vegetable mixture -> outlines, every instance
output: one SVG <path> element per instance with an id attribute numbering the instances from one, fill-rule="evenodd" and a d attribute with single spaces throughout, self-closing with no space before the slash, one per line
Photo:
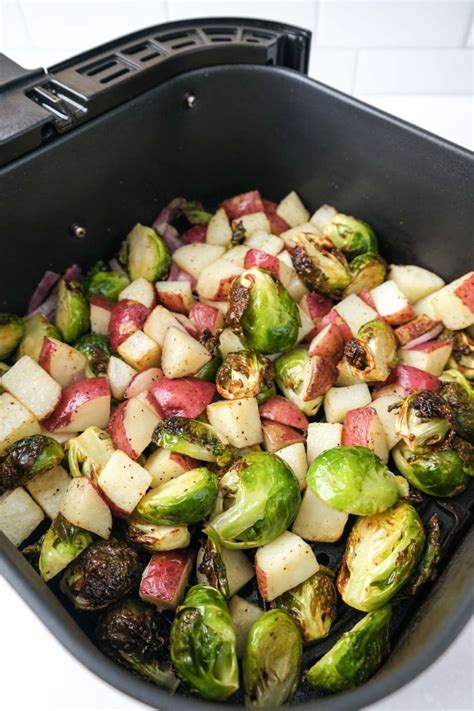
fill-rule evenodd
<path id="1" fill-rule="evenodd" d="M 32 296 L 27 317 L 0 313 L 0 529 L 36 566 L 43 580 L 91 620 L 98 646 L 118 663 L 173 693 L 180 686 L 210 700 L 225 700 L 242 688 L 247 707 L 278 707 L 289 701 L 302 678 L 325 692 L 337 692 L 364 683 L 389 653 L 390 618 L 399 592 L 409 596 L 435 577 L 440 551 L 440 527 L 435 515 L 424 525 L 417 511 L 417 490 L 432 497 L 453 497 L 465 490 L 474 469 L 474 271 L 447 284 L 437 275 L 416 265 L 387 265 L 378 251 L 378 239 L 369 224 L 324 205 L 311 216 L 295 191 L 276 204 L 253 191 L 224 200 L 213 214 L 199 204 L 178 197 L 163 209 L 152 226 L 135 225 L 110 263 L 99 262 L 84 274 L 75 264 L 62 276 L 48 271 Z M 365 613 L 311 668 L 302 668 L 303 647 L 328 636 L 343 605 Z M 331 570 L 318 562 L 312 543 L 332 544 L 347 536 L 341 569 Z M 247 594 L 255 577 L 259 597 Z"/>

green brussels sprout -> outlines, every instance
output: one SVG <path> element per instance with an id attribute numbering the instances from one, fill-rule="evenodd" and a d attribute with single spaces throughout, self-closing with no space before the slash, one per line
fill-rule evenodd
<path id="1" fill-rule="evenodd" d="M 141 601 L 129 599 L 124 599 L 104 613 L 100 620 L 96 629 L 96 638 L 101 649 L 114 660 L 159 686 L 173 692 L 177 689 L 179 682 L 171 667 L 167 654 L 169 633 L 167 623 L 164 618 L 156 608 Z"/>
<path id="2" fill-rule="evenodd" d="M 400 497 L 409 494 L 402 477 L 396 477 L 369 448 L 358 446 L 341 446 L 324 451 L 312 462 L 307 474 L 307 484 L 312 492 L 317 495 L 331 507 L 342 512 L 363 516 L 381 513 L 396 503 Z"/>
<path id="3" fill-rule="evenodd" d="M 37 434 L 28 436 L 18 440 L 4 450 L 0 455 L 0 495 L 19 486 L 22 486 L 35 476 L 56 466 L 61 462 L 64 456 L 63 448 L 56 440 L 49 436 Z"/>
<path id="4" fill-rule="evenodd" d="M 401 437 L 410 451 L 414 453 L 422 453 L 431 448 L 435 449 L 451 439 L 453 419 L 453 414 L 451 408 L 443 397 L 435 392 L 422 390 L 411 393 L 399 404 L 395 425 L 396 434 Z"/>
<path id="5" fill-rule="evenodd" d="M 112 350 L 107 336 L 96 334 L 86 334 L 79 339 L 74 345 L 75 348 L 86 356 L 88 361 L 85 369 L 85 373 L 88 378 L 95 377 L 106 374 L 109 361 L 112 354 Z"/>
<path id="6" fill-rule="evenodd" d="M 191 541 L 189 531 L 186 526 L 177 526 L 157 525 L 146 521 L 135 511 L 132 515 L 128 517 L 126 523 L 125 536 L 128 542 L 149 551 L 158 552 L 174 550 L 187 547 Z"/>
<path id="7" fill-rule="evenodd" d="M 458 370 L 462 374 L 469 380 L 474 380 L 474 338 L 469 335 L 466 331 L 460 330 L 453 333 L 451 337 L 453 348 L 451 356 L 448 362 L 448 367 Z"/>
<path id="8" fill-rule="evenodd" d="M 68 343 L 72 343 L 89 330 L 90 324 L 90 312 L 88 303 L 83 293 L 81 285 L 78 281 L 61 279 L 59 282 L 55 319 L 56 325 L 61 332 L 64 340 Z"/>
<path id="9" fill-rule="evenodd" d="M 84 280 L 84 291 L 87 296 L 99 295 L 111 301 L 116 302 L 121 292 L 129 285 L 130 281 L 127 276 L 110 270 L 103 261 L 98 261 L 88 273 Z"/>
<path id="10" fill-rule="evenodd" d="M 0 393 L 1 395 L 4 391 L 4 390 L 1 383 L 1 379 L 2 375 L 6 373 L 9 369 L 9 366 L 6 364 L 2 362 L 0 362 Z"/>
<path id="11" fill-rule="evenodd" d="M 389 625 L 391 617 L 391 606 L 388 604 L 378 610 L 368 613 L 350 630 L 344 633 L 330 650 L 314 664 L 306 674 L 307 681 L 322 690 L 333 693 L 343 691 L 360 685 L 366 682 L 374 673 L 388 654 L 390 649 L 389 630 Z"/>
<path id="12" fill-rule="evenodd" d="M 425 549 L 422 557 L 419 561 L 408 583 L 408 590 L 411 595 L 415 594 L 419 587 L 426 583 L 435 579 L 437 574 L 437 568 L 440 558 L 441 550 L 440 531 L 439 522 L 437 516 L 433 514 L 428 521 L 426 528 L 426 540 Z"/>
<path id="13" fill-rule="evenodd" d="M 17 348 L 24 334 L 25 329 L 23 320 L 18 316 L 13 314 L 0 312 L 0 358 L 7 358 Z"/>
<path id="14" fill-rule="evenodd" d="M 376 236 L 371 227 L 363 221 L 341 213 L 337 213 L 327 225 L 323 229 L 323 234 L 330 239 L 338 248 L 342 250 L 349 260 L 353 259 L 368 252 L 377 252 L 378 245 Z"/>
<path id="15" fill-rule="evenodd" d="M 200 467 L 188 471 L 149 491 L 138 504 L 137 511 L 142 518 L 152 523 L 169 525 L 198 523 L 206 519 L 213 510 L 219 491 L 217 478 L 215 474 L 205 467 Z"/>
<path id="16" fill-rule="evenodd" d="M 464 471 L 467 476 L 474 477 L 474 444 L 472 444 L 468 441 L 457 436 L 455 436 L 451 443 L 451 447 L 459 456 L 463 464 Z"/>
<path id="17" fill-rule="evenodd" d="M 241 219 L 237 221 L 232 221 L 232 225 L 231 246 L 237 246 L 244 243 L 247 236 L 246 229 Z"/>
<path id="18" fill-rule="evenodd" d="M 454 427 L 457 433 L 472 444 L 474 444 L 474 388 L 465 377 L 457 370 L 451 369 L 443 372 L 440 377 L 441 381 L 441 394 L 451 407 L 454 414 Z"/>
<path id="19" fill-rule="evenodd" d="M 209 524 L 217 533 L 225 548 L 255 548 L 266 544 L 274 540 L 290 526 L 296 515 L 300 505 L 300 495 L 298 483 L 291 469 L 278 457 L 271 453 L 254 451 L 246 454 L 221 478 L 220 485 L 225 497 L 224 506 L 224 511 L 211 520 Z M 228 500 L 229 506 L 225 508 Z"/>
<path id="20" fill-rule="evenodd" d="M 202 549 L 203 553 L 202 557 L 197 567 L 198 572 L 205 577 L 207 584 L 217 589 L 227 601 L 230 597 L 228 580 L 226 567 L 222 555 L 221 542 L 219 537 L 214 529 L 208 527 L 207 532 L 207 539 Z"/>
<path id="21" fill-rule="evenodd" d="M 344 289 L 343 296 L 346 297 L 352 294 L 358 294 L 363 290 L 370 290 L 384 282 L 386 276 L 387 268 L 386 263 L 380 255 L 375 252 L 367 252 L 356 257 L 350 262 L 349 266 L 351 274 L 351 283 Z"/>
<path id="22" fill-rule="evenodd" d="M 90 426 L 84 430 L 81 434 L 69 440 L 65 447 L 68 459 L 68 463 L 70 474 L 74 477 L 78 477 L 85 476 L 93 481 L 97 481 L 100 473 L 107 463 L 112 455 L 114 451 L 112 440 L 108 434 L 103 430 L 94 426 Z"/>
<path id="23" fill-rule="evenodd" d="M 246 707 L 251 708 L 277 708 L 282 706 L 291 698 L 298 684 L 302 659 L 302 640 L 299 628 L 289 613 L 283 610 L 277 609 L 264 612 L 252 625 L 249 632 L 243 662 L 243 672 Z"/>
<path id="24" fill-rule="evenodd" d="M 18 358 L 27 355 L 37 362 L 39 358 L 44 338 L 47 337 L 54 338 L 62 341 L 62 337 L 57 327 L 50 323 L 48 319 L 45 315 L 39 313 L 24 319 L 24 335 L 19 345 L 17 356 Z"/>
<path id="25" fill-rule="evenodd" d="M 409 579 L 422 554 L 425 542 L 425 534 L 422 522 L 415 508 L 404 500 L 382 513 L 359 518 L 354 525 L 348 537 L 341 567 L 337 580 L 337 588 L 343 600 L 346 604 L 359 610 L 369 612 L 380 608 L 392 599 L 399 590 Z"/>
<path id="26" fill-rule="evenodd" d="M 48 581 L 53 578 L 65 568 L 87 548 L 93 542 L 93 537 L 91 533 L 72 524 L 59 514 L 54 520 L 46 533 L 41 540 L 41 547 L 39 557 L 39 568 L 41 576 L 44 581 Z"/>
<path id="27" fill-rule="evenodd" d="M 321 565 L 319 571 L 296 587 L 282 594 L 274 600 L 274 606 L 287 611 L 293 617 L 300 627 L 304 642 L 309 642 L 323 638 L 327 636 L 336 617 L 337 594 L 335 585 L 333 581 L 334 573 Z"/>
<path id="28" fill-rule="evenodd" d="M 288 400 L 292 402 L 305 414 L 309 416 L 315 416 L 323 400 L 323 395 L 313 396 L 314 386 L 319 386 L 317 374 L 317 359 L 310 357 L 304 348 L 296 348 L 281 356 L 276 362 L 276 383 Z"/>
<path id="29" fill-rule="evenodd" d="M 332 240 L 320 235 L 298 232 L 292 238 L 295 246 L 292 256 L 293 265 L 297 273 L 306 286 L 311 290 L 316 290 L 335 298 L 339 298 L 344 290 L 351 283 L 351 272 L 345 256 L 335 245 Z"/>
<path id="30" fill-rule="evenodd" d="M 229 353 L 217 371 L 216 380 L 216 389 L 221 396 L 226 399 L 236 399 L 246 397 L 255 397 L 263 392 L 267 392 L 272 388 L 275 371 L 273 363 L 266 357 L 249 350 L 242 350 L 237 352 Z"/>
<path id="31" fill-rule="evenodd" d="M 192 377 L 212 382 L 214 383 L 216 379 L 217 372 L 222 363 L 222 357 L 219 355 L 215 355 L 212 359 L 202 366 Z"/>
<path id="32" fill-rule="evenodd" d="M 259 353 L 270 354 L 286 351 L 295 345 L 301 323 L 297 306 L 284 287 L 270 273 L 254 267 L 247 270 L 233 281 L 229 294 L 230 305 L 226 317 L 228 323 L 234 332 L 243 339 L 248 348 Z"/>
<path id="33" fill-rule="evenodd" d="M 412 452 L 403 441 L 397 444 L 392 453 L 396 467 L 412 486 L 427 494 L 438 497 L 452 497 L 464 491 L 467 485 L 469 477 L 462 459 L 454 449 L 448 449 L 441 451 L 434 451 L 417 454 Z"/>
<path id="34" fill-rule="evenodd" d="M 213 428 L 209 425 L 200 421 L 177 416 L 166 419 L 158 425 L 153 434 L 153 442 L 159 446 L 171 451 L 186 455 L 193 458 L 209 462 L 215 462 L 220 466 L 226 466 L 232 461 L 232 447 L 223 443 Z"/>
<path id="35" fill-rule="evenodd" d="M 163 239 L 152 227 L 144 226 L 138 223 L 129 233 L 120 250 L 120 260 L 126 264 L 132 281 L 141 277 L 151 282 L 164 278 L 168 273 L 171 263 L 170 253 Z"/>
<path id="36" fill-rule="evenodd" d="M 398 358 L 397 351 L 397 344 L 394 333 L 390 326 L 380 319 L 376 319 L 365 324 L 358 330 L 357 337 L 349 340 L 345 345 L 344 354 L 352 374 L 364 382 L 386 381 L 392 369 L 396 366 Z"/>
<path id="37" fill-rule="evenodd" d="M 170 644 L 171 658 L 175 668 L 183 679 L 190 684 L 204 697 L 213 700 L 224 700 L 239 688 L 238 668 L 236 652 L 236 638 L 227 604 L 221 593 L 213 587 L 205 585 L 195 585 L 188 592 L 182 605 L 178 607 L 171 629 Z"/>
<path id="38" fill-rule="evenodd" d="M 207 225 L 210 221 L 213 215 L 210 213 L 204 210 L 201 203 L 197 201 L 188 201 L 182 206 L 181 211 L 188 221 L 193 225 Z"/>

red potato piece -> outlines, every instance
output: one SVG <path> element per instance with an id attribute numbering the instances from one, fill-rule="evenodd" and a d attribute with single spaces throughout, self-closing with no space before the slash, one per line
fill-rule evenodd
<path id="1" fill-rule="evenodd" d="M 345 417 L 342 430 L 341 444 L 345 446 L 363 446 L 372 449 L 377 456 L 384 462 L 388 462 L 388 449 L 385 432 L 382 424 L 375 409 L 371 406 L 350 410 Z"/>
<path id="2" fill-rule="evenodd" d="M 99 295 L 92 295 L 89 300 L 90 306 L 90 320 L 92 333 L 102 335 L 108 335 L 108 331 L 111 314 L 115 305 L 113 302 Z"/>
<path id="3" fill-rule="evenodd" d="M 286 221 L 276 213 L 277 207 L 278 209 L 278 204 L 274 202 L 266 200 L 263 200 L 264 211 L 267 217 L 271 227 L 272 234 L 279 235 L 283 232 L 287 231 L 290 227 Z"/>
<path id="4" fill-rule="evenodd" d="M 384 383 L 376 384 L 373 390 L 373 395 L 374 399 L 385 395 L 396 394 L 403 398 L 417 390 L 429 390 L 435 392 L 439 391 L 440 383 L 439 378 L 427 372 L 415 367 L 407 365 L 398 365 L 391 373 L 388 378 Z"/>
<path id="5" fill-rule="evenodd" d="M 179 416 L 193 419 L 198 417 L 212 401 L 215 394 L 215 387 L 213 383 L 195 378 L 189 377 L 172 379 L 162 378 L 153 383 L 150 389 L 150 395 L 154 400 L 158 410 L 164 418 Z"/>
<path id="6" fill-rule="evenodd" d="M 213 336 L 224 327 L 224 317 L 221 311 L 209 305 L 196 302 L 193 305 L 189 313 L 189 317 L 195 328 L 198 335 L 201 335 L 208 330 Z"/>
<path id="7" fill-rule="evenodd" d="M 379 315 L 390 325 L 395 326 L 402 325 L 414 319 L 416 315 L 414 309 L 396 283 L 392 280 L 388 280 L 372 289 L 370 293 L 375 304 L 375 308 Z"/>
<path id="8" fill-rule="evenodd" d="M 112 348 L 115 350 L 132 334 L 141 328 L 151 311 L 141 303 L 129 299 L 125 299 L 116 303 L 111 313 L 108 331 L 109 338 Z"/>
<path id="9" fill-rule="evenodd" d="M 300 304 L 301 307 L 311 319 L 315 325 L 319 323 L 323 317 L 331 311 L 333 305 L 330 299 L 323 295 L 316 292 L 308 292 L 302 297 Z"/>
<path id="10" fill-rule="evenodd" d="M 404 365 L 411 365 L 427 372 L 436 377 L 440 376 L 448 361 L 452 351 L 452 342 L 446 340 L 430 341 L 408 348 L 399 349 L 399 354 L 400 362 Z"/>
<path id="11" fill-rule="evenodd" d="M 317 326 L 318 333 L 324 329 L 328 324 L 332 324 L 337 327 L 343 340 L 344 344 L 353 337 L 351 330 L 347 324 L 333 307 L 321 320 Z"/>
<path id="12" fill-rule="evenodd" d="M 72 383 L 85 377 L 84 370 L 87 364 L 87 359 L 83 354 L 67 344 L 45 335 L 38 361 L 38 364 L 56 380 L 63 388 L 68 386 Z"/>
<path id="13" fill-rule="evenodd" d="M 246 254 L 244 260 L 244 268 L 248 269 L 252 267 L 257 267 L 268 271 L 278 278 L 280 271 L 280 260 L 276 257 L 258 249 L 250 249 Z"/>
<path id="14" fill-rule="evenodd" d="M 261 421 L 263 433 L 265 450 L 269 452 L 276 452 L 285 447 L 287 447 L 298 442 L 305 442 L 304 435 L 287 425 L 270 420 L 262 419 Z"/>
<path id="15" fill-rule="evenodd" d="M 369 306 L 375 310 L 376 310 L 376 307 L 375 302 L 371 295 L 369 290 L 367 289 L 363 289 L 358 293 L 358 297 L 363 301 Z"/>
<path id="16" fill-rule="evenodd" d="M 69 433 L 81 432 L 91 425 L 104 429 L 109 421 L 111 396 L 107 378 L 103 377 L 97 377 L 84 380 L 73 384 L 63 390 L 60 400 L 53 413 L 43 423 L 46 429 L 52 432 Z"/>
<path id="17" fill-rule="evenodd" d="M 303 398 L 304 401 L 309 401 L 324 395 L 335 383 L 338 377 L 338 370 L 335 364 L 326 358 L 318 356 L 312 356 L 312 365 L 311 378 L 306 388 Z"/>
<path id="18" fill-rule="evenodd" d="M 395 335 L 399 344 L 403 346 L 438 327 L 441 329 L 437 332 L 440 333 L 443 327 L 441 323 L 432 319 L 425 315 L 421 315 L 407 323 L 394 329 Z"/>
<path id="19" fill-rule="evenodd" d="M 280 395 L 275 395 L 266 400 L 259 408 L 260 417 L 275 422 L 302 430 L 306 432 L 308 427 L 308 421 L 304 413 L 300 411 L 296 405 Z"/>
<path id="20" fill-rule="evenodd" d="M 180 281 L 160 281 L 156 283 L 156 291 L 159 303 L 161 304 L 172 312 L 184 314 L 188 314 L 193 302 L 192 295 L 192 288 L 190 282 L 186 280 Z"/>
<path id="21" fill-rule="evenodd" d="M 161 420 L 160 416 L 149 402 L 147 393 L 143 393 L 119 404 L 113 413 L 108 424 L 108 429 L 115 448 L 121 450 L 133 460 L 137 459 L 150 443 L 154 429 Z"/>
<path id="22" fill-rule="evenodd" d="M 151 367 L 134 375 L 127 386 L 124 393 L 124 398 L 129 399 L 143 392 L 148 391 L 154 382 L 163 377 L 163 373 L 160 367 Z"/>
<path id="23" fill-rule="evenodd" d="M 344 347 L 344 342 L 338 328 L 333 324 L 329 324 L 314 336 L 309 346 L 308 355 L 313 356 L 319 356 L 327 359 L 335 364 L 339 362 L 343 355 Z"/>
<path id="24" fill-rule="evenodd" d="M 197 279 L 193 276 L 184 270 L 180 269 L 175 262 L 172 262 L 168 278 L 169 281 L 187 281 L 191 284 L 191 288 L 194 289 L 197 284 Z"/>
<path id="25" fill-rule="evenodd" d="M 182 600 L 192 567 L 193 555 L 189 550 L 176 550 L 154 554 L 144 571 L 141 581 L 139 591 L 140 598 L 161 608 L 174 610 Z"/>
<path id="26" fill-rule="evenodd" d="M 468 307 L 470 311 L 474 313 L 474 272 L 460 284 L 454 291 L 455 295 Z"/>
<path id="27" fill-rule="evenodd" d="M 126 519 L 133 511 L 150 486 L 152 478 L 148 471 L 130 458 L 125 452 L 117 449 L 112 455 L 107 463 L 100 473 L 97 482 L 99 491 L 115 516 Z"/>
<path id="28" fill-rule="evenodd" d="M 202 243 L 206 242 L 207 226 L 205 225 L 197 225 L 184 232 L 181 239 L 182 239 L 183 244 Z"/>
<path id="29" fill-rule="evenodd" d="M 223 207 L 229 219 L 232 220 L 248 214 L 259 212 L 264 212 L 264 206 L 259 191 L 255 190 L 244 193 L 225 200 L 219 206 Z"/>

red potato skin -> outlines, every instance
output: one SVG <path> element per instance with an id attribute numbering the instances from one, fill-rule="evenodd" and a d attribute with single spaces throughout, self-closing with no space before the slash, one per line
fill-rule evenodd
<path id="1" fill-rule="evenodd" d="M 405 397 L 413 392 L 417 390 L 428 390 L 436 392 L 440 389 L 440 382 L 439 378 L 413 366 L 403 365 L 398 365 L 390 374 L 386 381 L 375 385 L 373 392 L 373 399 L 390 394 L 396 394 Z"/>
<path id="2" fill-rule="evenodd" d="M 367 289 L 363 289 L 357 294 L 362 301 L 363 301 L 374 310 L 377 311 L 374 300 L 370 293 L 371 292 Z"/>
<path id="3" fill-rule="evenodd" d="M 407 323 L 394 329 L 394 332 L 398 342 L 402 347 L 412 340 L 421 336 L 441 323 L 432 319 L 425 315 L 421 315 Z"/>
<path id="4" fill-rule="evenodd" d="M 207 225 L 197 225 L 184 232 L 182 236 L 182 240 L 184 244 L 200 243 L 204 243 L 206 239 L 207 231 Z"/>
<path id="5" fill-rule="evenodd" d="M 222 313 L 217 309 L 211 306 L 199 302 L 195 302 L 192 307 L 189 313 L 189 318 L 193 324 L 198 335 L 201 335 L 208 330 L 213 336 L 224 326 L 224 318 Z"/>
<path id="6" fill-rule="evenodd" d="M 198 338 L 198 333 L 193 323 L 185 314 L 175 313 L 175 317 L 181 324 L 189 334 L 195 338 Z"/>
<path id="7" fill-rule="evenodd" d="M 163 377 L 163 371 L 157 367 L 152 367 L 138 373 L 132 377 L 124 393 L 124 399 L 129 399 L 149 389 L 151 383 Z"/>
<path id="8" fill-rule="evenodd" d="M 91 306 L 95 306 L 110 312 L 114 309 L 115 303 L 109 300 L 102 296 L 98 295 L 92 295 L 89 300 Z"/>
<path id="9" fill-rule="evenodd" d="M 328 359 L 320 356 L 312 356 L 312 375 L 311 380 L 306 390 L 303 400 L 306 401 L 312 400 L 325 394 L 336 382 L 338 375 L 338 370 L 335 364 Z"/>
<path id="10" fill-rule="evenodd" d="M 170 459 L 178 464 L 183 469 L 183 473 L 191 470 L 200 466 L 198 460 L 192 458 L 186 455 L 184 455 L 174 452 L 170 452 Z"/>
<path id="11" fill-rule="evenodd" d="M 463 303 L 470 311 L 474 313 L 474 274 L 463 281 L 454 291 L 455 294 Z"/>
<path id="12" fill-rule="evenodd" d="M 257 587 L 261 596 L 264 600 L 268 599 L 268 577 L 266 573 L 256 565 L 255 567 Z"/>
<path id="13" fill-rule="evenodd" d="M 315 325 L 319 323 L 322 319 L 325 316 L 330 312 L 333 306 L 332 301 L 323 295 L 316 292 L 308 292 L 303 297 L 300 304 L 303 309 L 309 316 Z"/>
<path id="14" fill-rule="evenodd" d="M 128 299 L 124 299 L 115 304 L 111 314 L 108 332 L 109 338 L 112 348 L 116 351 L 118 348 L 131 334 L 140 329 L 150 312 L 150 309 L 138 302 Z"/>
<path id="15" fill-rule="evenodd" d="M 450 341 L 446 340 L 442 340 L 438 341 L 428 341 L 424 343 L 414 346 L 408 349 L 409 350 L 424 352 L 429 353 L 435 351 L 439 349 L 447 346 L 451 346 Z"/>
<path id="16" fill-rule="evenodd" d="M 219 280 L 219 285 L 215 294 L 214 295 L 212 300 L 221 301 L 228 300 L 228 298 L 231 286 L 237 275 L 235 275 Z"/>
<path id="17" fill-rule="evenodd" d="M 110 392 L 107 377 L 96 377 L 80 381 L 72 384 L 63 390 L 60 401 L 51 415 L 43 421 L 44 427 L 50 431 L 54 431 L 65 426 L 70 422 L 72 414 L 87 402 L 101 397 L 110 396 Z"/>
<path id="18" fill-rule="evenodd" d="M 178 416 L 194 419 L 200 415 L 212 401 L 215 394 L 215 387 L 213 383 L 195 378 L 187 377 L 172 379 L 162 378 L 153 383 L 150 389 L 150 394 L 154 401 L 157 410 L 163 418 Z"/>
<path id="19" fill-rule="evenodd" d="M 279 272 L 280 262 L 278 258 L 263 251 L 258 249 L 251 249 L 245 254 L 244 264 L 244 268 L 248 269 L 252 267 L 257 267 L 268 271 L 278 278 L 279 276 Z"/>
<path id="20" fill-rule="evenodd" d="M 309 346 L 308 355 L 313 356 L 319 356 L 325 358 L 335 364 L 339 362 L 343 355 L 344 347 L 344 343 L 339 329 L 333 324 L 329 324 L 313 338 Z"/>
<path id="21" fill-rule="evenodd" d="M 275 451 L 298 442 L 305 442 L 305 438 L 304 435 L 287 425 L 267 419 L 262 419 L 261 422 L 263 430 L 270 443 L 271 448 L 270 451 Z"/>
<path id="22" fill-rule="evenodd" d="M 153 554 L 144 572 L 140 583 L 139 594 L 142 599 L 156 605 L 169 609 L 175 609 L 181 600 L 190 574 L 193 556 L 189 550 L 178 550 Z"/>
<path id="23" fill-rule="evenodd" d="M 370 407 L 357 408 L 349 411 L 344 420 L 342 431 L 341 444 L 349 446 L 362 446 L 371 448 L 371 429 L 374 418 L 377 414 L 376 409 Z"/>
<path id="24" fill-rule="evenodd" d="M 188 281 L 191 285 L 192 289 L 196 288 L 197 283 L 197 279 L 190 274 L 183 270 L 178 267 L 175 262 L 172 262 L 168 279 L 170 281 Z"/>
<path id="25" fill-rule="evenodd" d="M 158 302 L 170 311 L 176 313 L 180 313 L 185 315 L 189 312 L 181 295 L 177 293 L 173 292 L 160 291 L 157 292 Z"/>
<path id="26" fill-rule="evenodd" d="M 290 227 L 286 221 L 277 214 L 276 211 L 278 207 L 278 204 L 274 202 L 266 200 L 263 200 L 264 211 L 270 224 L 271 228 L 272 234 L 279 235 L 283 232 L 287 231 Z"/>
<path id="27" fill-rule="evenodd" d="M 46 372 L 50 373 L 51 364 L 51 360 L 55 353 L 57 349 L 55 344 L 47 335 L 43 339 L 41 350 L 38 361 L 38 363 Z"/>
<path id="28" fill-rule="evenodd" d="M 352 332 L 347 324 L 333 307 L 321 320 L 317 326 L 317 331 L 318 333 L 323 330 L 323 328 L 329 324 L 335 325 L 338 329 L 343 340 L 344 344 L 352 338 Z"/>
<path id="29" fill-rule="evenodd" d="M 416 316 L 415 312 L 411 304 L 407 304 L 403 309 L 392 314 L 382 316 L 382 319 L 392 326 L 396 326 L 403 325 L 413 320 Z"/>
<path id="30" fill-rule="evenodd" d="M 264 207 L 260 193 L 257 190 L 244 193 L 225 200 L 219 205 L 224 209 L 229 219 L 230 220 L 236 219 L 245 215 L 260 212 L 264 212 Z"/>
<path id="31" fill-rule="evenodd" d="M 308 427 L 308 421 L 306 417 L 294 403 L 279 395 L 275 395 L 266 400 L 259 408 L 260 417 L 274 422 L 301 430 L 306 432 Z"/>
<path id="32" fill-rule="evenodd" d="M 134 460 L 140 455 L 134 450 L 126 433 L 125 424 L 126 411 L 129 401 L 125 400 L 117 406 L 110 418 L 108 426 L 108 431 L 112 439 L 113 443 L 115 449 L 119 449 L 129 456 L 130 458 Z"/>
<path id="33" fill-rule="evenodd" d="M 107 505 L 111 511 L 112 515 L 117 518 L 124 519 L 128 518 L 132 512 L 122 509 L 115 504 L 102 490 L 95 482 L 94 484 L 95 488 L 103 500 Z"/>

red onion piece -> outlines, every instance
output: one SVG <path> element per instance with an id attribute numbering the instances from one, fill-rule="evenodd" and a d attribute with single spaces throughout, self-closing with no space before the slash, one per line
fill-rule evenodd
<path id="1" fill-rule="evenodd" d="M 76 264 L 73 264 L 64 271 L 63 278 L 69 280 L 81 281 L 83 277 L 82 276 L 82 270 L 80 266 Z"/>
<path id="2" fill-rule="evenodd" d="M 151 226 L 159 231 L 159 226 L 165 223 L 167 224 L 171 223 L 176 216 L 179 211 L 185 206 L 186 202 L 185 198 L 181 197 L 176 197 L 165 207 L 161 211 Z"/>
<path id="3" fill-rule="evenodd" d="M 183 245 L 179 237 L 178 231 L 171 225 L 167 223 L 162 223 L 158 225 L 154 225 L 154 227 L 158 233 L 163 239 L 169 250 L 171 254 L 177 249 Z"/>
<path id="4" fill-rule="evenodd" d="M 413 339 L 407 343 L 404 347 L 406 349 L 410 349 L 415 347 L 426 342 L 434 339 L 443 331 L 444 327 L 444 323 L 439 323 L 431 329 L 425 333 Z"/>
<path id="5" fill-rule="evenodd" d="M 29 315 L 41 306 L 41 305 L 46 299 L 48 295 L 60 278 L 60 275 L 51 271 L 46 271 L 37 286 L 30 299 L 27 311 L 27 315 Z"/>
<path id="6" fill-rule="evenodd" d="M 128 276 L 126 272 L 116 258 L 112 258 L 114 259 L 109 260 L 108 264 L 110 268 L 113 272 L 117 273 L 127 278 L 128 278 Z"/>
<path id="7" fill-rule="evenodd" d="M 57 289 L 55 289 L 42 304 L 32 311 L 28 313 L 28 316 L 33 316 L 40 313 L 46 316 L 48 320 L 52 320 L 54 316 L 56 308 L 57 300 Z"/>

